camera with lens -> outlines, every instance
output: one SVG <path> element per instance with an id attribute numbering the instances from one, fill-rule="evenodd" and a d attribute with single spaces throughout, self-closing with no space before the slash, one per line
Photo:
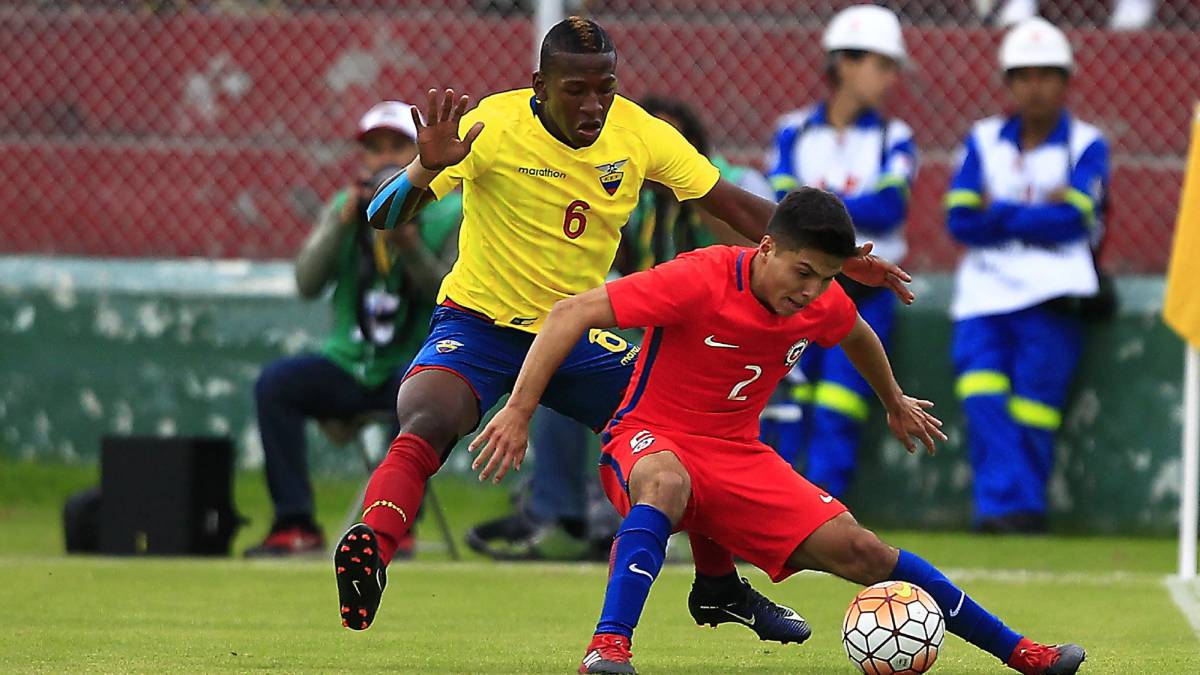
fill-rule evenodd
<path id="1" fill-rule="evenodd" d="M 369 177 L 360 179 L 358 184 L 361 189 L 357 207 L 363 221 L 367 220 L 367 209 L 374 195 L 381 185 L 404 168 L 398 165 L 387 165 L 377 171 Z"/>

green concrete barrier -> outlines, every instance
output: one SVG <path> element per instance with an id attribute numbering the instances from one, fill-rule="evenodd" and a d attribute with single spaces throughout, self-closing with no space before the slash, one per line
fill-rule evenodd
<path id="1" fill-rule="evenodd" d="M 254 421 L 252 387 L 261 366 L 274 358 L 315 348 L 330 324 L 328 308 L 320 301 L 305 303 L 295 295 L 289 262 L 104 260 L 27 257 L 0 258 L 0 452 L 7 456 L 95 462 L 102 434 L 229 434 L 238 446 L 243 467 L 261 463 L 261 450 Z M 1066 413 L 1050 495 L 1055 529 L 1094 532 L 1171 532 L 1178 502 L 1182 346 L 1160 320 L 1162 279 L 1133 277 L 1119 280 L 1123 306 L 1116 320 L 1091 327 L 1078 381 Z M 918 303 L 900 312 L 893 353 L 899 379 L 908 391 L 935 400 L 952 439 L 936 457 L 912 456 L 886 434 L 880 411 L 874 410 L 860 460 L 861 471 L 846 501 L 863 520 L 879 526 L 958 527 L 969 523 L 971 473 L 965 458 L 963 421 L 953 394 L 953 375 L 949 355 L 951 325 L 946 312 L 953 280 L 937 275 L 917 279 Z M 312 429 L 310 456 L 315 471 L 361 472 L 357 458 L 330 446 Z M 450 471 L 466 475 L 467 454 L 458 450 L 450 463 Z"/>

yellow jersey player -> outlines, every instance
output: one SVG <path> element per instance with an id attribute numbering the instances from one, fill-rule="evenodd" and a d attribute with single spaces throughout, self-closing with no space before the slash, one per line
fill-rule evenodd
<path id="1" fill-rule="evenodd" d="M 462 185 L 464 214 L 458 260 L 441 287 L 428 338 L 408 369 L 396 399 L 399 433 L 372 477 L 365 496 L 363 522 L 348 529 L 334 551 L 343 625 L 356 630 L 366 629 L 374 619 L 396 543 L 408 532 L 428 481 L 460 438 L 477 427 L 483 413 L 511 388 L 533 338 L 555 302 L 601 285 L 617 251 L 621 228 L 633 210 L 644 180 L 660 182 L 753 241 L 760 240 L 775 205 L 719 178 L 718 170 L 673 128 L 617 94 L 616 51 L 605 29 L 589 20 L 573 16 L 554 26 L 544 38 L 532 88 L 493 94 L 468 113 L 469 97 L 431 90 L 424 118 L 414 109 L 420 156 L 378 190 L 368 210 L 372 226 L 386 230 L 411 219 L 431 198 L 441 198 Z M 599 431 L 611 418 L 628 384 L 639 349 L 613 333 L 592 330 L 570 353 L 540 402 Z M 737 576 L 731 555 L 708 540 L 692 538 L 698 573 L 690 604 L 704 609 L 704 623 L 738 621 L 751 627 L 763 640 L 798 641 L 808 634 L 801 617 L 769 601 Z M 904 271 L 873 256 L 866 245 L 845 266 L 846 274 L 868 285 L 891 287 L 902 299 L 911 301 Z M 503 466 L 494 478 L 498 482 L 509 467 Z"/>

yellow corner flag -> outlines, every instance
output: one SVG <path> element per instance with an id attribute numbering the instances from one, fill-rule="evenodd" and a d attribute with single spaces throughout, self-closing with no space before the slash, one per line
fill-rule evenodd
<path id="1" fill-rule="evenodd" d="M 1195 111 L 1191 127 L 1191 139 L 1167 279 L 1164 309 L 1165 322 L 1194 347 L 1200 348 L 1200 103 Z"/>

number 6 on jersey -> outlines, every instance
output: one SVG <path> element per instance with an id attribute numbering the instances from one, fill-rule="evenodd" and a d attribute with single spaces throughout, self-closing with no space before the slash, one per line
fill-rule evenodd
<path id="1" fill-rule="evenodd" d="M 575 239 L 582 235 L 586 227 L 587 220 L 584 212 L 590 209 L 590 205 L 586 201 L 580 200 L 574 200 L 567 206 L 564 218 L 563 230 L 566 236 L 570 239 Z"/>

